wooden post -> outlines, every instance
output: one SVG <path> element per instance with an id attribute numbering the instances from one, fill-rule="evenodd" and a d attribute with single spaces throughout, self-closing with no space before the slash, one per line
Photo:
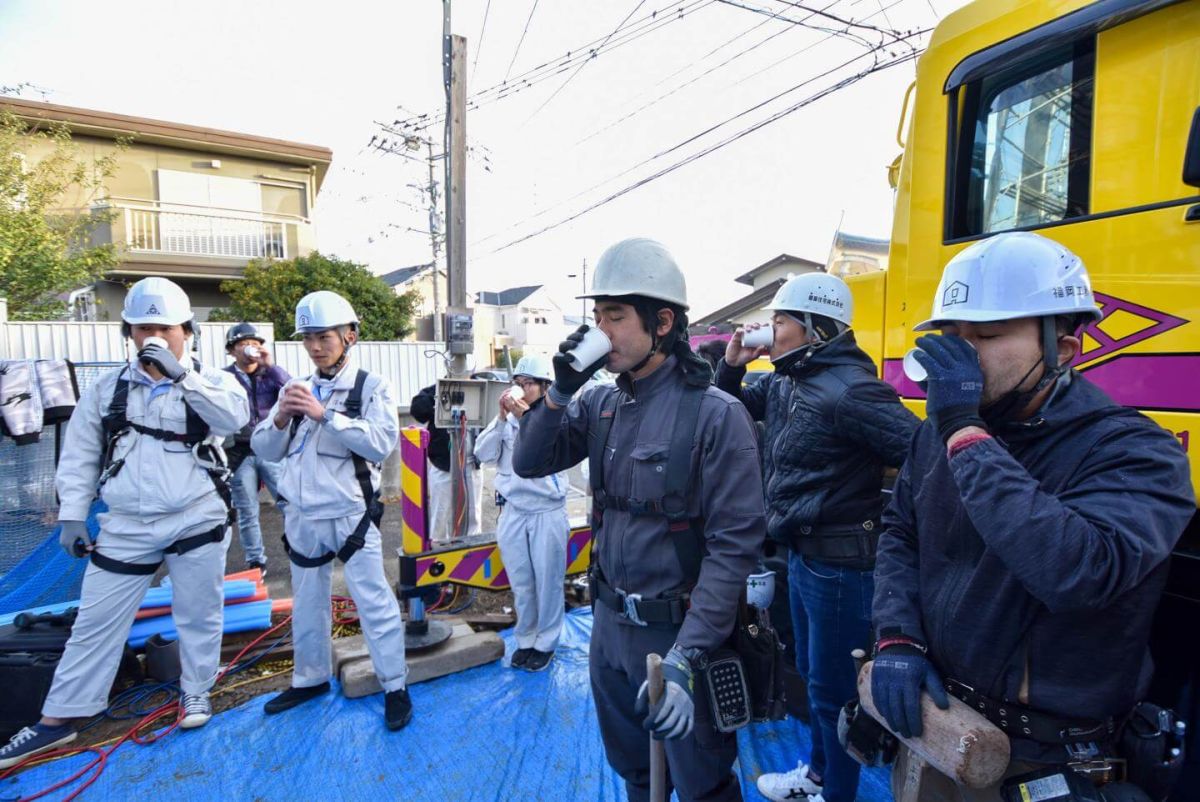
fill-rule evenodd
<path id="1" fill-rule="evenodd" d="M 446 224 L 447 231 L 448 307 L 454 311 L 467 311 L 466 272 L 466 223 L 465 219 L 466 175 L 466 37 L 451 35 L 450 40 L 450 70 L 449 105 L 447 123 L 449 130 L 449 147 L 447 153 L 449 178 L 446 196 L 447 207 Z M 452 355 L 451 375 L 460 376 L 466 373 L 466 354 Z"/>
<path id="2" fill-rule="evenodd" d="M 652 732 L 649 737 L 650 753 L 650 802 L 666 802 L 666 770 L 665 747 L 662 741 L 655 739 Z M 649 703 L 651 707 L 659 703 L 664 691 L 664 683 L 661 666 L 662 658 L 659 654 L 649 653 L 646 658 Z"/>

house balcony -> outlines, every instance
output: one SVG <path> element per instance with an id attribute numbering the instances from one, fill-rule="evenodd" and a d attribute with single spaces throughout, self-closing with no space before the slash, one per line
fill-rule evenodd
<path id="1" fill-rule="evenodd" d="M 241 278 L 249 260 L 263 258 L 286 259 L 308 252 L 313 237 L 311 224 L 307 218 L 176 203 L 164 204 L 154 201 L 125 198 L 112 198 L 95 208 L 109 212 L 111 218 L 99 227 L 92 238 L 95 244 L 115 244 L 121 252 L 121 263 L 113 274 L 142 275 L 149 273 L 219 279 Z"/>

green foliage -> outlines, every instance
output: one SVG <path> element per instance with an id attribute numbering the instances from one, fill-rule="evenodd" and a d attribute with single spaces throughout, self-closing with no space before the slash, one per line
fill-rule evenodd
<path id="1" fill-rule="evenodd" d="M 10 316 L 16 319 L 60 319 L 67 311 L 62 295 L 97 281 L 120 261 L 113 244 L 91 244 L 92 234 L 111 219 L 109 210 L 89 208 L 103 194 L 105 180 L 113 174 L 118 152 L 125 147 L 125 141 L 118 141 L 116 150 L 103 157 L 86 157 L 72 141 L 67 125 L 57 122 L 46 128 L 33 127 L 7 110 L 0 110 L 0 295 L 8 298 Z"/>
<path id="2" fill-rule="evenodd" d="M 364 266 L 314 252 L 306 256 L 288 260 L 254 260 L 247 266 L 243 279 L 223 282 L 220 289 L 230 295 L 232 303 L 228 309 L 214 310 L 209 319 L 226 321 L 247 320 L 274 323 L 276 339 L 288 339 L 294 330 L 294 307 L 304 295 L 317 290 L 332 290 L 350 301 L 360 320 L 360 339 L 382 341 L 404 338 L 413 332 L 413 319 L 422 298 L 416 290 L 399 296 L 381 279 Z"/>

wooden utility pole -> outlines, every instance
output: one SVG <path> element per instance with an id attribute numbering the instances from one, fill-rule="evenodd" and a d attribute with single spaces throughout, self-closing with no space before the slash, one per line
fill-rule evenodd
<path id="1" fill-rule="evenodd" d="M 440 244 L 438 236 L 439 227 L 437 223 L 438 209 L 438 193 L 434 170 L 434 162 L 433 143 L 431 139 L 425 139 L 428 150 L 429 181 L 427 189 L 429 200 L 429 225 L 431 241 L 433 266 L 432 286 L 433 292 L 433 341 L 444 342 L 442 310 L 440 300 Z"/>
<path id="2" fill-rule="evenodd" d="M 466 38 L 450 34 L 447 38 L 449 75 L 447 127 L 448 128 L 446 214 L 448 282 L 449 286 L 448 304 L 450 313 L 469 316 L 466 287 L 466 85 L 467 63 Z M 466 373 L 466 350 L 452 347 L 451 374 L 459 377 Z"/>

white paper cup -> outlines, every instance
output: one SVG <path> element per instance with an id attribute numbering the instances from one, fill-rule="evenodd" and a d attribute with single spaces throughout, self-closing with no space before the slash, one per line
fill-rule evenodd
<path id="1" fill-rule="evenodd" d="M 577 371 L 582 372 L 602 357 L 610 353 L 612 346 L 608 337 L 598 328 L 590 327 L 584 335 L 582 341 L 571 352 L 571 365 Z"/>
<path id="2" fill-rule="evenodd" d="M 169 350 L 169 344 L 165 339 L 155 336 L 151 336 L 144 339 L 141 347 L 144 348 L 151 345 L 156 345 Z"/>
<path id="3" fill-rule="evenodd" d="M 522 401 L 526 398 L 525 390 L 522 386 L 514 384 L 506 391 L 506 395 L 514 402 Z"/>
<path id="4" fill-rule="evenodd" d="M 310 380 L 300 379 L 292 379 L 287 383 L 287 387 L 293 386 L 297 386 L 305 388 L 311 393 L 313 384 Z"/>
<path id="5" fill-rule="evenodd" d="M 769 325 L 745 331 L 742 342 L 744 347 L 751 348 L 765 347 L 769 348 L 773 346 L 774 342 L 774 327 Z"/>
<path id="6" fill-rule="evenodd" d="M 918 383 L 927 380 L 927 373 L 924 367 L 919 363 L 915 357 L 916 352 L 921 349 L 913 348 L 904 355 L 902 362 L 903 371 L 906 377 L 912 381 Z"/>
<path id="7" fill-rule="evenodd" d="M 256 359 L 260 357 L 261 353 L 260 349 L 252 345 L 248 345 L 244 347 L 243 352 L 245 356 L 252 359 Z"/>

